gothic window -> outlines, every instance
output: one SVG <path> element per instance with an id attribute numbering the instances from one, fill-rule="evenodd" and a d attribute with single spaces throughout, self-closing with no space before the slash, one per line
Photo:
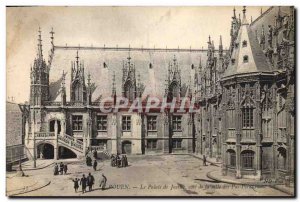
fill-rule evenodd
<path id="1" fill-rule="evenodd" d="M 273 125 L 272 119 L 271 119 L 272 117 L 272 113 L 270 104 L 267 105 L 265 102 L 262 109 L 262 128 L 263 136 L 267 138 L 271 137 Z"/>
<path id="2" fill-rule="evenodd" d="M 287 162 L 286 149 L 282 147 L 281 147 L 276 151 L 278 151 L 277 160 L 278 164 L 277 162 L 278 167 L 277 168 L 282 170 L 286 170 L 287 166 L 287 164 L 286 166 Z"/>
<path id="3" fill-rule="evenodd" d="M 172 139 L 172 148 L 174 149 L 178 149 L 182 148 L 182 139 Z"/>
<path id="4" fill-rule="evenodd" d="M 157 129 L 157 116 L 148 116 L 147 119 L 147 127 L 148 131 L 156 131 Z"/>
<path id="5" fill-rule="evenodd" d="M 151 149 L 150 150 L 158 148 L 157 147 L 157 140 L 155 139 L 150 139 L 152 140 L 147 140 L 147 149 Z"/>
<path id="6" fill-rule="evenodd" d="M 74 83 L 73 87 L 74 95 L 74 101 L 82 101 L 82 92 L 80 83 L 77 81 L 78 82 Z"/>
<path id="7" fill-rule="evenodd" d="M 133 102 L 133 101 L 135 98 L 134 91 L 134 87 L 131 82 L 127 82 L 127 84 L 125 86 L 125 94 L 126 98 L 130 101 L 128 102 Z"/>
<path id="8" fill-rule="evenodd" d="M 75 131 L 82 131 L 83 129 L 83 119 L 82 115 L 73 115 L 72 118 L 72 129 Z"/>
<path id="9" fill-rule="evenodd" d="M 253 108 L 245 107 L 247 108 L 243 108 L 242 111 L 242 127 L 247 129 L 248 128 L 253 128 L 254 125 L 253 114 L 254 109 Z"/>
<path id="10" fill-rule="evenodd" d="M 131 116 L 123 116 L 122 119 L 122 130 L 125 131 L 131 131 Z"/>
<path id="11" fill-rule="evenodd" d="M 228 166 L 232 167 L 236 167 L 236 154 L 234 150 L 230 149 L 227 151 L 228 157 Z"/>
<path id="12" fill-rule="evenodd" d="M 243 57 L 243 63 L 248 63 L 248 56 L 246 55 L 244 56 Z"/>
<path id="13" fill-rule="evenodd" d="M 242 43 L 242 47 L 247 47 L 247 41 L 245 39 Z"/>
<path id="14" fill-rule="evenodd" d="M 171 85 L 171 89 L 172 97 L 174 98 L 175 96 L 175 98 L 179 96 L 180 91 L 178 85 L 175 83 Z"/>
<path id="15" fill-rule="evenodd" d="M 182 120 L 182 116 L 173 116 L 172 124 L 173 126 L 173 131 L 181 131 L 182 129 L 182 125 L 181 124 Z"/>
<path id="16" fill-rule="evenodd" d="M 253 169 L 254 167 L 254 152 L 249 150 L 246 150 L 241 153 L 242 168 L 247 169 Z"/>
<path id="17" fill-rule="evenodd" d="M 97 130 L 102 131 L 106 131 L 107 129 L 107 116 L 105 115 L 98 115 L 97 118 Z"/>

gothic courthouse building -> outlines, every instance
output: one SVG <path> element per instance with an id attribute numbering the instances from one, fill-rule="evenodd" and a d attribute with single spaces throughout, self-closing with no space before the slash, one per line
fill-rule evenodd
<path id="1" fill-rule="evenodd" d="M 248 177 L 260 179 L 265 176 L 294 178 L 294 122 L 295 118 L 294 99 L 294 86 L 295 82 L 294 69 L 294 7 L 271 7 L 253 21 L 247 22 L 245 7 L 241 16 L 237 17 L 234 8 L 230 34 L 231 38 L 229 50 L 223 49 L 221 35 L 216 48 L 214 42 L 209 36 L 207 49 L 177 49 L 102 47 L 59 46 L 54 44 L 54 32 L 50 31 L 52 47 L 47 62 L 43 57 L 41 32 L 39 31 L 37 56 L 31 68 L 31 86 L 26 125 L 25 144 L 32 158 L 56 158 L 83 157 L 91 148 L 111 154 L 117 153 L 136 154 L 193 153 L 204 154 L 223 163 L 222 169 L 223 175 L 232 175 L 238 177 Z M 137 98 L 146 103 L 150 96 L 155 96 L 161 101 L 175 99 L 176 106 L 180 106 L 187 99 L 189 104 L 194 98 L 199 109 L 194 113 L 186 109 L 170 111 L 167 107 L 162 113 L 158 108 L 148 111 L 129 111 L 127 106 L 115 112 L 103 113 L 98 106 L 107 98 L 112 98 L 104 105 L 114 108 L 118 97 L 127 97 L 130 104 Z"/>

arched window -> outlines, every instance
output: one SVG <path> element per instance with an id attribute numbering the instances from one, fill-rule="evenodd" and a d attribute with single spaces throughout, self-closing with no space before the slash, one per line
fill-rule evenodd
<path id="1" fill-rule="evenodd" d="M 243 57 L 243 63 L 248 63 L 248 56 L 246 55 L 244 56 Z"/>
<path id="2" fill-rule="evenodd" d="M 134 87 L 131 82 L 127 82 L 125 86 L 125 96 L 131 103 L 135 98 L 134 91 Z"/>
<path id="3" fill-rule="evenodd" d="M 236 152 L 234 150 L 230 149 L 228 150 L 227 151 L 227 155 L 228 159 L 227 157 L 228 160 L 227 165 L 230 167 L 236 167 Z"/>
<path id="4" fill-rule="evenodd" d="M 78 81 L 74 83 L 73 87 L 74 97 L 74 101 L 82 101 L 82 92 L 81 85 Z"/>
<path id="5" fill-rule="evenodd" d="M 242 168 L 247 169 L 253 169 L 254 167 L 254 154 L 256 154 L 252 151 L 250 150 L 246 150 L 242 152 L 241 155 Z"/>
<path id="6" fill-rule="evenodd" d="M 286 170 L 287 166 L 287 164 L 286 166 L 287 162 L 286 149 L 282 147 L 281 147 L 276 151 L 278 151 L 277 160 L 278 164 L 277 162 L 277 168 L 282 170 Z"/>

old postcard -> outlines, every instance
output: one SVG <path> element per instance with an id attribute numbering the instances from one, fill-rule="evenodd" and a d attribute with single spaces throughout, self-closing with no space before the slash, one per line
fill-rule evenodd
<path id="1" fill-rule="evenodd" d="M 61 7 L 38 6 L 34 7 L 6 7 L 7 44 L 6 159 L 6 195 L 12 197 L 126 197 L 295 197 L 295 192 L 295 31 L 295 11 L 293 6 L 283 6 L 253 7 L 249 6 L 205 7 Z"/>

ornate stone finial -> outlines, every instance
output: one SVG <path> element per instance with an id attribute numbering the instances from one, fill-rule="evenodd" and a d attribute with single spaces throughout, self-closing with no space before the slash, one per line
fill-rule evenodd
<path id="1" fill-rule="evenodd" d="M 41 29 L 39 26 L 38 34 L 39 32 L 38 37 L 38 57 L 41 58 L 43 57 L 42 50 L 42 44 L 41 33 Z"/>
<path id="2" fill-rule="evenodd" d="M 78 68 L 79 58 L 78 51 L 77 49 L 76 55 L 75 59 L 76 58 L 77 69 Z"/>
<path id="3" fill-rule="evenodd" d="M 88 75 L 88 79 L 87 77 L 88 85 L 89 87 L 91 84 L 90 80 L 91 81 L 90 75 L 91 76 L 89 72 Z"/>
<path id="4" fill-rule="evenodd" d="M 113 72 L 113 76 L 112 85 L 112 95 L 114 96 L 116 94 L 116 90 L 115 77 L 115 72 Z"/>
<path id="5" fill-rule="evenodd" d="M 243 6 L 243 14 L 245 17 L 246 11 L 246 6 Z"/>
<path id="6" fill-rule="evenodd" d="M 236 10 L 234 6 L 233 13 L 233 18 L 236 18 Z"/>
<path id="7" fill-rule="evenodd" d="M 53 31 L 53 27 L 52 27 L 50 32 L 49 32 L 51 35 L 50 39 L 51 37 L 51 44 L 53 48 L 54 45 L 54 36 L 55 32 Z"/>

